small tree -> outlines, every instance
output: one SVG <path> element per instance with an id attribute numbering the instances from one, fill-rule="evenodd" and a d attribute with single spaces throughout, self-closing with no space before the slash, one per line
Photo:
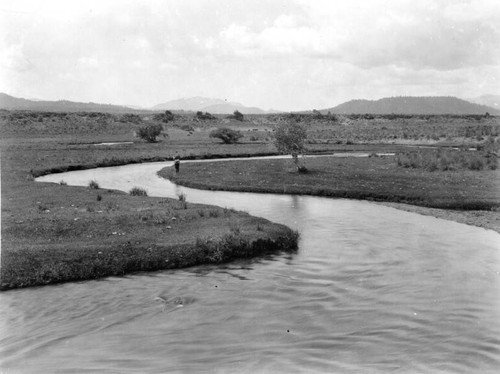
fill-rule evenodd
<path id="1" fill-rule="evenodd" d="M 166 110 L 165 113 L 158 113 L 153 115 L 153 119 L 156 121 L 160 121 L 166 123 L 167 123 L 174 120 L 175 116 L 174 115 L 170 110 Z"/>
<path id="2" fill-rule="evenodd" d="M 304 155 L 305 151 L 305 141 L 307 137 L 307 132 L 304 126 L 297 122 L 286 123 L 288 122 L 281 122 L 275 129 L 274 138 L 274 144 L 280 153 L 285 154 L 291 154 L 295 165 L 298 171 L 303 173 L 307 172 L 307 168 L 302 164 L 300 162 L 298 156 L 300 155 Z"/>
<path id="3" fill-rule="evenodd" d="M 237 120 L 239 121 L 243 121 L 244 119 L 244 115 L 240 112 L 237 110 L 235 110 L 232 117 Z"/>
<path id="4" fill-rule="evenodd" d="M 175 117 L 173 113 L 169 110 L 166 110 L 164 116 L 164 120 L 165 122 L 172 121 L 173 121 Z"/>
<path id="5" fill-rule="evenodd" d="M 139 129 L 137 133 L 139 137 L 145 140 L 150 143 L 153 143 L 157 141 L 156 138 L 162 133 L 163 129 L 162 125 L 160 124 L 149 124 L 151 125 L 147 125 L 140 128 Z"/>
<path id="6" fill-rule="evenodd" d="M 236 143 L 239 139 L 243 137 L 243 134 L 241 132 L 228 128 L 225 127 L 221 128 L 217 128 L 217 129 L 210 132 L 209 136 L 212 138 L 218 138 L 222 140 L 225 144 L 229 144 Z"/>

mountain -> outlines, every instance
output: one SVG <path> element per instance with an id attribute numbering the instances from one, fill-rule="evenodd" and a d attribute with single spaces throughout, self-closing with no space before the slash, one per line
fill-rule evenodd
<path id="1" fill-rule="evenodd" d="M 30 100 L 11 96 L 4 93 L 0 93 L 0 109 L 15 110 L 49 111 L 58 112 L 91 112 L 126 113 L 133 111 L 138 111 L 128 107 L 108 104 L 86 103 L 68 101 L 64 100 L 56 101 Z"/>
<path id="2" fill-rule="evenodd" d="M 467 101 L 478 104 L 487 106 L 500 110 L 500 95 L 484 95 L 474 98 L 466 99 Z"/>
<path id="3" fill-rule="evenodd" d="M 214 114 L 231 114 L 236 110 L 237 110 L 244 114 L 262 114 L 267 112 L 257 107 L 247 107 L 239 103 L 229 101 L 215 98 L 195 97 L 191 98 L 185 98 L 169 101 L 165 103 L 159 104 L 151 108 L 153 110 L 172 110 L 195 111 L 199 111 L 208 112 Z"/>
<path id="4" fill-rule="evenodd" d="M 377 100 L 352 100 L 332 108 L 321 110 L 324 113 L 329 112 L 340 114 L 405 114 L 409 115 L 416 114 L 453 114 L 457 115 L 476 114 L 485 114 L 487 111 L 489 114 L 500 115 L 500 110 L 487 106 L 473 103 L 454 97 L 391 97 Z"/>

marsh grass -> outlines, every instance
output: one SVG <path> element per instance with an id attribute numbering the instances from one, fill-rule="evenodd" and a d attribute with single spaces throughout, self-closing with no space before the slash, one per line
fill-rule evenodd
<path id="1" fill-rule="evenodd" d="M 498 166 L 498 156 L 482 151 L 454 150 L 441 149 L 435 150 L 417 151 L 400 153 L 396 157 L 396 162 L 399 167 L 419 169 L 433 172 L 436 171 L 448 171 L 471 170 L 475 171 L 486 170 L 496 170 Z"/>
<path id="2" fill-rule="evenodd" d="M 89 188 L 94 189 L 98 189 L 100 188 L 98 182 L 94 180 L 90 180 L 92 181 L 89 181 L 88 186 Z"/>
<path id="3" fill-rule="evenodd" d="M 148 196 L 148 195 L 147 191 L 143 188 L 137 187 L 133 187 L 129 192 L 130 195 L 133 196 Z"/>

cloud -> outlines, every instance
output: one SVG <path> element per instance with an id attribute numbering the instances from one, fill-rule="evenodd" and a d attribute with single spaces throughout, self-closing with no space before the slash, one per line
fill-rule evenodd
<path id="1" fill-rule="evenodd" d="M 423 1 L 419 2 L 360 1 L 338 2 L 306 1 L 301 3 L 304 11 L 298 16 L 291 14 L 283 14 L 276 18 L 272 24 L 260 30 L 253 31 L 248 28 L 233 24 L 229 25 L 221 34 L 225 47 L 238 54 L 258 53 L 262 55 L 299 55 L 314 58 L 330 58 L 366 68 L 391 64 L 419 69 L 434 68 L 440 70 L 457 69 L 469 66 L 477 66 L 497 63 L 500 52 L 500 8 L 490 1 L 488 15 L 477 2 L 463 3 L 461 7 L 453 3 Z M 463 17 L 465 11 L 471 17 Z"/>
<path id="2" fill-rule="evenodd" d="M 83 2 L 18 0 L 5 3 L 0 10 L 0 90 L 48 99 L 65 98 L 76 100 L 151 105 L 177 97 L 199 95 L 225 98 L 247 104 L 288 110 L 327 107 L 351 98 L 374 98 L 390 94 L 457 94 L 467 91 L 467 97 L 476 93 L 498 92 L 500 49 L 500 2 L 493 0 L 436 1 L 432 0 L 352 0 L 348 1 L 294 0 L 194 0 L 102 1 L 90 0 Z"/>

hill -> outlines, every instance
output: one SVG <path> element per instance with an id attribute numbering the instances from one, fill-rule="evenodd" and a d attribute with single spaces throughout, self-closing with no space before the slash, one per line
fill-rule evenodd
<path id="1" fill-rule="evenodd" d="M 484 114 L 487 112 L 493 115 L 500 115 L 500 110 L 490 107 L 473 103 L 454 97 L 391 97 L 377 100 L 352 100 L 332 108 L 321 110 L 322 113 L 330 112 L 340 114 L 404 114 L 408 115 L 419 114 L 452 114 L 456 115 L 479 114 Z"/>
<path id="2" fill-rule="evenodd" d="M 191 98 L 185 98 L 169 101 L 152 107 L 153 110 L 172 110 L 195 111 L 201 111 L 216 114 L 231 114 L 236 110 L 237 110 L 244 114 L 262 114 L 267 112 L 257 107 L 248 107 L 236 102 L 231 102 L 224 100 L 215 98 L 195 97 Z"/>
<path id="3" fill-rule="evenodd" d="M 49 111 L 50 112 L 96 112 L 119 113 L 125 113 L 136 112 L 139 110 L 128 107 L 108 104 L 87 103 L 75 102 L 65 100 L 55 101 L 31 100 L 13 97 L 4 93 L 0 93 L 0 109 L 15 110 Z"/>
<path id="4" fill-rule="evenodd" d="M 484 95 L 474 98 L 466 99 L 467 101 L 478 104 L 487 106 L 500 110 L 500 95 Z"/>

